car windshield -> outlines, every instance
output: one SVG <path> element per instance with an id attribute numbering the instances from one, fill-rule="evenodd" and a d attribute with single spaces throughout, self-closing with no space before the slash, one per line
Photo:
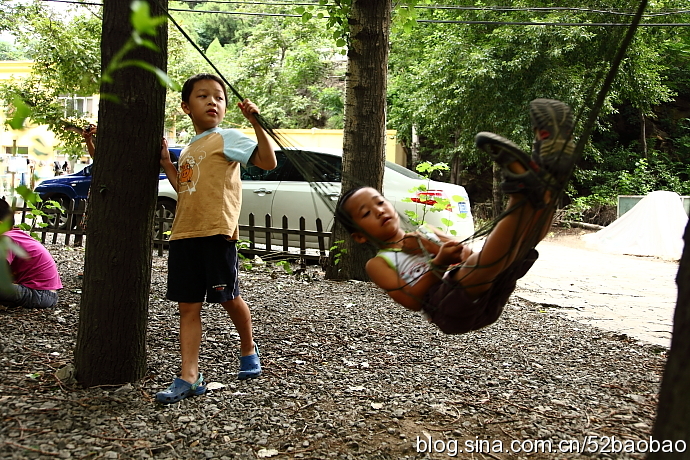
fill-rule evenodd
<path id="1" fill-rule="evenodd" d="M 298 166 L 292 163 L 284 152 L 276 150 L 277 167 L 270 171 L 265 171 L 250 164 L 246 168 L 242 167 L 242 180 L 287 181 L 305 181 L 307 177 L 311 182 L 341 182 L 341 174 L 342 160 L 340 156 L 317 152 L 295 150 L 291 154 L 301 156 Z M 386 167 L 406 177 L 419 180 L 424 178 L 415 172 L 386 160 Z"/>
<path id="2" fill-rule="evenodd" d="M 242 180 L 285 181 L 305 182 L 308 178 L 310 182 L 341 182 L 341 158 L 338 156 L 307 151 L 302 151 L 296 150 L 289 153 L 292 155 L 299 156 L 299 161 L 294 163 L 288 159 L 288 156 L 282 151 L 276 151 L 277 167 L 269 171 L 265 171 L 257 167 L 250 164 L 246 168 L 242 168 Z"/>
<path id="3" fill-rule="evenodd" d="M 417 173 L 395 163 L 386 160 L 386 167 L 391 169 L 409 178 L 416 179 L 425 179 Z"/>

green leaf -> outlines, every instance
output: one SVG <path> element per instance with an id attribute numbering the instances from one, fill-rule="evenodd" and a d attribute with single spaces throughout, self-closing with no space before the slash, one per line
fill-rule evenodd
<path id="1" fill-rule="evenodd" d="M 31 116 L 32 110 L 21 97 L 17 95 L 13 99 L 12 104 L 15 110 L 13 116 L 8 123 L 11 128 L 15 130 L 20 130 L 24 128 L 25 120 Z"/>
<path id="2" fill-rule="evenodd" d="M 148 2 L 140 0 L 136 0 L 131 4 L 132 14 L 130 19 L 132 25 L 137 33 L 154 36 L 157 35 L 157 27 L 166 21 L 166 16 L 151 17 L 150 12 L 150 8 Z"/>
<path id="3" fill-rule="evenodd" d="M 40 201 L 40 197 L 37 193 L 33 191 L 25 185 L 22 184 L 15 188 L 15 190 L 24 200 L 24 201 L 32 204 Z"/>
<path id="4" fill-rule="evenodd" d="M 165 87 L 179 91 L 181 89 L 180 85 L 175 82 L 162 70 L 145 61 L 141 60 L 128 60 L 121 63 L 121 67 L 134 66 L 142 68 L 155 74 L 158 79 L 160 84 Z"/>
<path id="5" fill-rule="evenodd" d="M 133 33 L 133 38 L 137 44 L 138 45 L 150 49 L 155 52 L 159 52 L 160 48 L 152 41 L 151 40 L 142 38 L 139 34 Z"/>

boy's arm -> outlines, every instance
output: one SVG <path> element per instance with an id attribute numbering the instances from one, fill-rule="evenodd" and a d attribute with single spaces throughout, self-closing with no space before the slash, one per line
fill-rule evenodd
<path id="1" fill-rule="evenodd" d="M 164 138 L 162 144 L 161 152 L 160 157 L 160 164 L 164 171 L 170 183 L 176 192 L 178 192 L 178 181 L 177 170 L 174 164 L 172 163 L 169 150 L 168 149 L 168 144 L 167 139 Z"/>
<path id="2" fill-rule="evenodd" d="M 265 170 L 272 170 L 277 166 L 277 162 L 273 148 L 267 133 L 263 129 L 254 115 L 259 113 L 258 109 L 254 103 L 246 99 L 238 105 L 243 114 L 250 122 L 254 129 L 258 145 L 251 156 L 249 161 L 254 165 Z"/>
<path id="3" fill-rule="evenodd" d="M 93 141 L 93 134 L 96 134 L 97 130 L 97 125 L 90 124 L 87 128 L 83 130 L 81 134 L 85 141 L 86 146 L 90 157 L 94 159 L 95 149 L 95 145 Z"/>
<path id="4" fill-rule="evenodd" d="M 403 280 L 394 269 L 391 268 L 385 260 L 380 257 L 374 257 L 367 262 L 366 267 L 366 271 L 372 282 L 373 282 L 386 291 L 392 299 L 409 310 L 418 311 L 423 307 L 422 301 L 425 295 L 430 288 L 441 281 L 442 274 L 435 271 L 429 271 L 420 277 L 414 285 L 410 285 Z"/>
<path id="5" fill-rule="evenodd" d="M 462 263 L 473 253 L 469 246 L 464 244 L 459 240 L 452 238 L 433 227 L 426 226 L 435 232 L 432 236 L 436 236 L 438 240 L 434 241 L 422 231 L 407 233 L 403 241 L 403 250 L 409 253 L 421 253 L 425 251 L 431 255 L 435 256 L 435 263 L 447 266 Z M 424 248 L 419 248 L 420 243 Z"/>

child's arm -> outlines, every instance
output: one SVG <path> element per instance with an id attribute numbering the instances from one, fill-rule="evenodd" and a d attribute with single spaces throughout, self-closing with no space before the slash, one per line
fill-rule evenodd
<path id="1" fill-rule="evenodd" d="M 164 171 L 170 183 L 176 192 L 178 191 L 178 181 L 177 170 L 174 164 L 172 163 L 169 150 L 168 149 L 168 144 L 167 139 L 163 138 L 161 151 L 160 158 L 160 164 Z"/>
<path id="2" fill-rule="evenodd" d="M 428 290 L 434 285 L 440 282 L 442 274 L 434 271 L 430 271 L 421 276 L 414 285 L 410 285 L 403 280 L 394 269 L 392 269 L 384 259 L 380 257 L 374 257 L 367 262 L 366 267 L 366 271 L 372 282 L 373 282 L 386 291 L 393 300 L 399 304 L 410 310 L 419 311 L 423 306 L 422 301 Z"/>
<path id="3" fill-rule="evenodd" d="M 424 225 L 428 230 L 421 229 L 415 232 L 406 234 L 406 238 L 403 242 L 403 249 L 411 253 L 419 253 L 420 251 L 415 243 L 418 240 L 422 247 L 422 252 L 426 252 L 432 255 L 437 256 L 447 242 L 448 247 L 446 251 L 446 255 L 442 256 L 446 259 L 445 265 L 452 265 L 464 262 L 472 253 L 471 248 L 460 241 L 445 234 L 438 229 L 429 225 Z M 434 231 L 430 236 L 426 233 L 430 231 Z"/>
<path id="4" fill-rule="evenodd" d="M 258 145 L 251 157 L 250 162 L 254 165 L 265 170 L 273 170 L 277 165 L 277 161 L 271 143 L 267 134 L 263 129 L 254 115 L 259 113 L 257 106 L 248 99 L 243 100 L 238 106 L 247 120 L 249 120 L 254 129 Z"/>
<path id="5" fill-rule="evenodd" d="M 439 283 L 448 265 L 459 263 L 467 259 L 471 253 L 470 248 L 455 241 L 451 240 L 438 247 L 434 258 L 430 261 L 433 268 L 421 276 L 413 286 L 406 282 L 394 271 L 382 257 L 375 257 L 369 260 L 366 265 L 366 272 L 372 281 L 387 292 L 390 297 L 405 308 L 418 312 L 423 306 L 422 301 L 425 295 L 432 286 Z"/>
<path id="6" fill-rule="evenodd" d="M 89 126 L 83 130 L 81 134 L 85 141 L 86 146 L 90 157 L 94 159 L 95 149 L 95 145 L 93 141 L 93 136 L 97 131 L 97 126 L 89 123 Z"/>

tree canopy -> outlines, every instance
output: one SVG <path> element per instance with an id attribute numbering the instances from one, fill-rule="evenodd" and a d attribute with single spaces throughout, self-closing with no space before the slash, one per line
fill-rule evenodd
<path id="1" fill-rule="evenodd" d="M 505 2 L 500 6 L 478 6 L 466 1 L 450 1 L 441 7 L 424 0 L 396 3 L 391 31 L 387 99 L 387 128 L 397 130 L 400 143 L 410 147 L 413 125 L 420 137 L 420 160 L 456 162 L 463 175 L 449 179 L 480 189 L 489 190 L 489 163 L 473 146 L 473 135 L 480 130 L 496 131 L 529 149 L 530 136 L 525 108 L 529 100 L 541 96 L 563 99 L 586 117 L 591 102 L 636 2 L 619 0 L 605 9 L 555 7 L 552 2 Z M 172 15 L 240 94 L 257 102 L 267 120 L 279 128 L 343 128 L 345 73 L 344 51 L 347 46 L 347 18 L 351 2 L 306 6 L 170 2 Z M 662 24 L 688 23 L 690 19 L 680 0 L 672 0 L 651 4 L 642 23 L 658 25 L 640 27 L 607 99 L 577 173 L 572 196 L 593 194 L 609 198 L 619 193 L 640 193 L 662 187 L 689 194 L 687 165 L 690 161 L 690 123 L 682 105 L 690 96 L 690 35 L 687 28 Z M 97 56 L 100 40 L 100 8 L 79 5 L 72 16 L 60 17 L 39 2 L 24 5 L 3 1 L 0 27 L 17 35 L 17 49 L 38 63 L 33 79 L 5 84 L 0 94 L 7 104 L 19 93 L 34 107 L 34 121 L 49 124 L 63 142 L 64 149 L 81 153 L 81 139 L 61 129 L 66 114 L 58 95 L 95 93 L 100 71 Z M 170 26 L 168 73 L 177 83 L 198 72 L 214 71 L 180 32 Z M 168 90 L 165 126 L 174 133 L 192 132 L 188 118 L 179 110 L 179 92 Z M 244 126 L 244 118 L 231 109 L 223 126 Z"/>
<path id="2" fill-rule="evenodd" d="M 635 3 L 622 0 L 599 14 L 582 8 L 553 8 L 552 2 L 530 2 L 531 9 L 521 2 L 511 2 L 511 8 L 429 9 L 420 14 L 420 22 L 412 32 L 398 30 L 393 37 L 389 75 L 389 126 L 398 131 L 399 138 L 409 146 L 413 124 L 420 136 L 422 156 L 449 161 L 455 156 L 462 157 L 464 166 L 479 173 L 489 167 L 488 159 L 478 156 L 473 143 L 474 133 L 484 130 L 494 131 L 511 139 L 528 150 L 531 136 L 525 110 L 529 101 L 537 97 L 552 97 L 570 103 L 584 120 L 626 27 L 610 25 L 628 21 L 621 13 L 634 11 Z M 597 126 L 600 136 L 613 130 L 617 114 L 626 107 L 638 112 L 638 117 L 654 117 L 653 108 L 672 100 L 679 88 L 668 78 L 681 67 L 687 69 L 687 57 L 677 51 L 674 56 L 682 61 L 667 58 L 668 51 L 681 49 L 688 36 L 687 29 L 657 26 L 639 28 L 608 96 Z M 593 143 L 586 150 L 583 166 L 596 169 L 605 166 L 602 151 L 621 146 L 628 153 L 628 146 Z M 680 3 L 671 1 L 656 5 L 648 10 L 645 21 L 659 22 L 660 12 L 682 7 Z M 688 20 L 687 12 L 668 16 L 665 22 Z M 619 171 L 631 167 L 629 158 L 619 158 L 616 165 Z"/>

